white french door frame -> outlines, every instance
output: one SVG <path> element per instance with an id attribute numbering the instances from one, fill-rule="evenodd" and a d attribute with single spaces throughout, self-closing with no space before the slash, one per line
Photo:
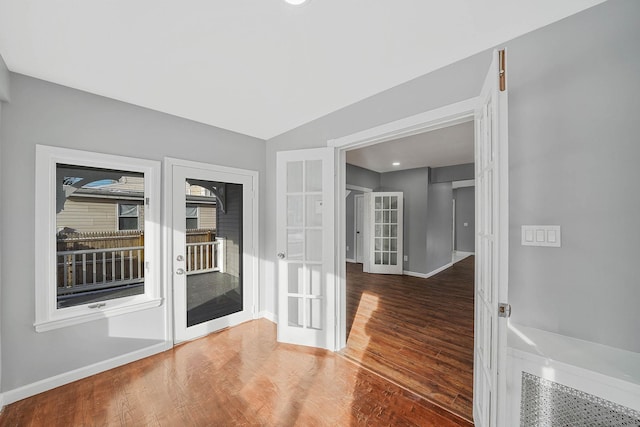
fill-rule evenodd
<path id="1" fill-rule="evenodd" d="M 379 126 L 349 135 L 328 141 L 327 145 L 335 148 L 336 177 L 335 181 L 336 237 L 336 242 L 344 242 L 346 238 L 346 227 L 345 223 L 346 213 L 345 193 L 346 189 L 346 152 L 353 149 L 361 148 L 455 125 L 475 119 L 475 111 L 482 102 L 480 96 L 478 96 Z M 335 347 L 336 351 L 346 347 L 346 248 L 342 245 L 337 245 L 337 252 L 335 270 L 337 274 L 336 305 L 339 309 L 336 320 Z M 500 227 L 502 237 L 498 245 L 507 245 L 504 249 L 499 251 L 501 255 L 501 264 L 506 270 L 508 263 L 508 210 L 500 215 Z M 500 388 L 497 404 L 499 411 L 504 412 L 507 400 L 505 390 Z M 508 168 L 499 175 L 501 189 L 508 189 Z M 505 340 L 500 342 L 500 347 L 497 351 L 506 353 L 507 344 Z M 499 194 L 500 198 L 504 201 L 508 200 L 508 194 Z M 504 280 L 503 284 L 506 288 L 507 273 L 502 272 Z M 501 371 L 506 374 L 506 368 Z M 502 380 L 506 380 L 504 373 Z"/>
<path id="2" fill-rule="evenodd" d="M 163 257 L 165 264 L 163 271 L 163 278 L 164 288 L 163 296 L 166 302 L 167 312 L 165 329 L 166 340 L 176 344 L 174 304 L 174 294 L 173 279 L 174 275 L 173 244 L 173 201 L 174 197 L 173 190 L 173 168 L 176 166 L 199 169 L 203 169 L 208 171 L 241 175 L 250 177 L 252 182 L 253 201 L 252 206 L 252 230 L 250 247 L 243 247 L 243 253 L 253 273 L 248 284 L 252 290 L 252 305 L 249 309 L 254 319 L 258 317 L 257 307 L 259 299 L 259 175 L 257 171 L 248 170 L 173 158 L 165 157 L 163 161 L 163 218 L 162 222 L 163 230 Z"/>

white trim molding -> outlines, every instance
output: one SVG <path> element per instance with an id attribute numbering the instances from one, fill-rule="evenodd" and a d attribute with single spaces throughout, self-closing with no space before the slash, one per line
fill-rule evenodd
<path id="1" fill-rule="evenodd" d="M 407 270 L 403 271 L 403 274 L 409 276 L 421 278 L 426 279 L 431 277 L 453 266 L 453 265 L 452 261 L 432 271 L 427 273 L 423 273 L 408 271 Z"/>
<path id="2" fill-rule="evenodd" d="M 350 184 L 346 184 L 346 189 L 349 190 L 353 190 L 363 192 L 372 192 L 373 190 L 373 189 L 366 187 L 359 186 Z"/>
<path id="3" fill-rule="evenodd" d="M 470 179 L 472 180 L 465 180 L 453 181 L 452 184 L 452 189 L 462 188 L 467 187 L 474 187 L 475 185 L 475 179 Z"/>
<path id="4" fill-rule="evenodd" d="M 122 355 L 87 366 L 51 377 L 4 392 L 2 396 L 6 405 L 81 379 L 145 358 L 165 351 L 170 349 L 174 346 L 172 342 L 160 342 L 160 343 Z"/>
<path id="5" fill-rule="evenodd" d="M 480 103 L 479 98 L 471 98 L 466 100 L 388 123 L 346 136 L 334 139 L 328 141 L 327 146 L 343 149 L 350 149 L 359 148 L 413 135 L 446 127 L 472 120 L 474 110 Z"/>
<path id="6" fill-rule="evenodd" d="M 277 324 L 278 323 L 278 319 L 277 315 L 270 311 L 265 310 L 258 312 L 257 318 L 263 318 L 272 322 L 273 323 Z"/>

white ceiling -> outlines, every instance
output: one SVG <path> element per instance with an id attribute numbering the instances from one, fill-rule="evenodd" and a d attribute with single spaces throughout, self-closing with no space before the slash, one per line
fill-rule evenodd
<path id="1" fill-rule="evenodd" d="M 405 0 L 398 2 L 383 0 L 313 0 L 302 6 L 291 6 L 280 0 L 195 0 L 185 1 L 153 0 L 0 0 L 0 51 L 10 70 L 35 77 L 257 137 L 267 139 L 367 97 L 599 3 L 604 0 Z"/>
<path id="2" fill-rule="evenodd" d="M 346 152 L 347 163 L 351 164 L 381 173 L 397 170 L 413 169 L 423 167 L 440 167 L 474 162 L 474 121 L 468 121 L 463 123 L 420 134 L 410 136 Z M 401 164 L 397 166 L 393 166 L 394 161 Z"/>

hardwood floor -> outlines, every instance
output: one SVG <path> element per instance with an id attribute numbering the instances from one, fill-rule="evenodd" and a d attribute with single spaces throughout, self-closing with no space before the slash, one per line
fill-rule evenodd
<path id="1" fill-rule="evenodd" d="M 102 373 L 8 405 L 0 415 L 0 426 L 320 426 L 471 426 L 441 408 L 331 352 L 275 343 L 275 325 L 266 320 L 257 320 L 181 345 L 163 353 Z"/>
<path id="2" fill-rule="evenodd" d="M 428 279 L 423 279 L 407 276 L 364 274 L 361 264 L 347 264 L 347 319 L 348 335 L 347 348 L 341 353 L 365 367 L 468 420 L 472 420 L 474 290 L 474 257 L 470 256 L 452 267 Z"/>

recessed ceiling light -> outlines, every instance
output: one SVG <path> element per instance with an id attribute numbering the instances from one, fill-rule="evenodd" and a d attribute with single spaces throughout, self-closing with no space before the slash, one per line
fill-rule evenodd
<path id="1" fill-rule="evenodd" d="M 286 3 L 293 5 L 301 5 L 307 1 L 308 0 L 285 0 Z"/>
<path id="2" fill-rule="evenodd" d="M 395 166 L 400 166 L 400 162 L 393 162 L 392 165 Z"/>

